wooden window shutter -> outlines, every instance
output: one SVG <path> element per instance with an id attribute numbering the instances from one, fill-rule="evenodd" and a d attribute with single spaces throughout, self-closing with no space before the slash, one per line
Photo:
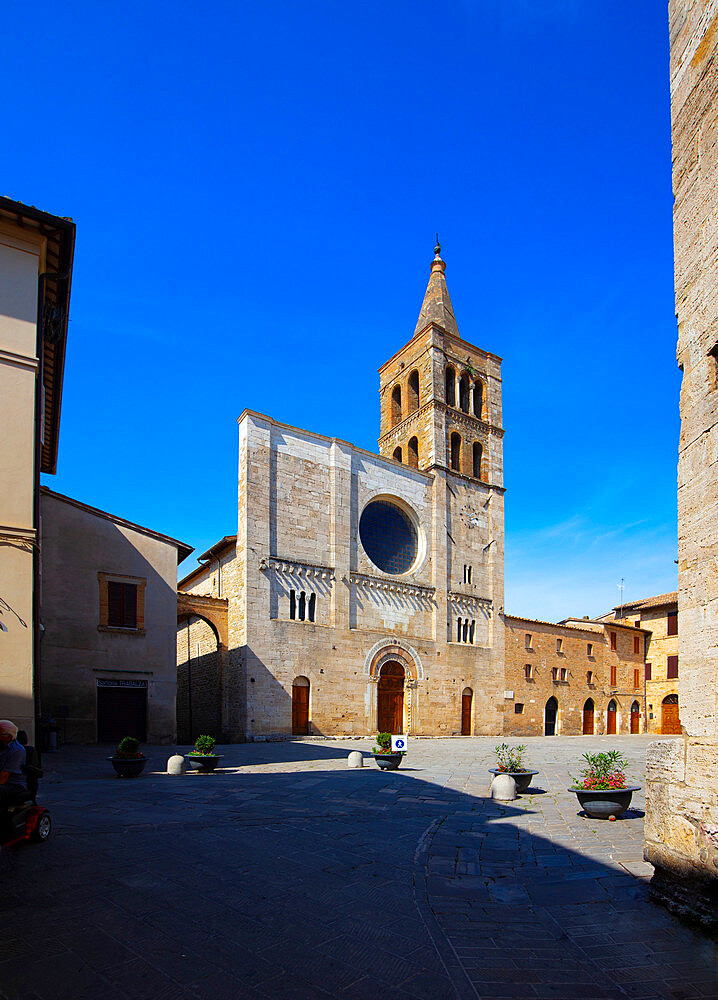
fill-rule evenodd
<path id="1" fill-rule="evenodd" d="M 614 664 L 610 668 L 610 684 L 614 687 L 617 683 L 617 668 Z"/>
<path id="2" fill-rule="evenodd" d="M 123 626 L 123 583 L 112 581 L 108 581 L 107 586 L 107 606 L 108 610 L 107 623 L 110 626 L 119 627 Z"/>
<path id="3" fill-rule="evenodd" d="M 669 656 L 667 659 L 667 679 L 674 679 L 678 678 L 678 656 Z"/>
<path id="4" fill-rule="evenodd" d="M 652 678 L 652 663 L 645 663 L 645 679 L 649 682 Z"/>

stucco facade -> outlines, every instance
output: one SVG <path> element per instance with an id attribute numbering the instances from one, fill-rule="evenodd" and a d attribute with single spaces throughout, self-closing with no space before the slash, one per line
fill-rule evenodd
<path id="1" fill-rule="evenodd" d="M 683 738 L 651 744 L 647 757 L 646 857 L 657 868 L 652 884 L 659 897 L 714 922 L 718 911 L 718 282 L 716 275 L 718 243 L 718 0 L 670 0 L 671 88 L 674 213 L 675 286 L 678 327 L 678 362 L 683 372 L 678 472 L 678 606 L 680 625 L 678 640 L 680 716 L 684 732 Z"/>
<path id="2" fill-rule="evenodd" d="M 42 596 L 42 693 L 45 712 L 55 718 L 67 742 L 93 743 L 132 734 L 153 743 L 173 743 L 176 737 L 176 623 L 177 613 L 176 576 L 178 562 L 191 552 L 190 546 L 43 488 L 41 492 Z M 135 602 L 131 617 L 116 621 L 110 616 L 106 594 L 110 585 L 128 589 Z M 102 731 L 102 705 L 106 713 L 106 732 Z M 124 731 L 122 727 L 140 726 L 138 732 Z"/>
<path id="3" fill-rule="evenodd" d="M 62 376 L 75 228 L 71 222 L 0 197 L 0 423 L 3 433 L 0 467 L 0 716 L 12 719 L 34 739 L 36 717 L 41 713 L 40 693 L 36 681 L 39 673 L 38 558 L 39 543 L 38 498 L 40 472 L 55 472 Z"/>

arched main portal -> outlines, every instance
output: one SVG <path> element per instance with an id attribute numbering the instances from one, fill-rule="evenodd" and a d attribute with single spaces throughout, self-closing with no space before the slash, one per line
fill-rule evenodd
<path id="1" fill-rule="evenodd" d="M 664 735 L 680 735 L 682 731 L 679 715 L 679 703 L 677 694 L 669 694 L 663 701 L 661 707 L 661 733 Z"/>
<path id="2" fill-rule="evenodd" d="M 557 726 L 558 704 L 557 699 L 553 696 L 546 701 L 545 711 L 544 736 L 553 736 L 557 734 Z"/>
<path id="3" fill-rule="evenodd" d="M 594 719 L 595 705 L 593 699 L 589 698 L 585 702 L 583 708 L 583 724 L 582 731 L 583 735 L 594 735 Z"/>
<path id="4" fill-rule="evenodd" d="M 636 699 L 631 705 L 630 716 L 630 730 L 631 734 L 638 734 L 640 731 L 640 707 L 639 703 Z"/>
<path id="5" fill-rule="evenodd" d="M 403 733 L 404 717 L 404 688 L 405 672 L 403 666 L 395 661 L 389 661 L 382 665 L 379 676 L 377 698 L 377 727 L 379 732 L 387 732 L 395 735 Z"/>
<path id="6" fill-rule="evenodd" d="M 471 736 L 472 712 L 473 692 L 470 687 L 465 687 L 462 693 L 461 722 L 461 735 Z"/>
<path id="7" fill-rule="evenodd" d="M 303 676 L 299 676 L 293 681 L 292 690 L 292 735 L 309 735 L 309 706 L 310 684 L 309 679 Z"/>
<path id="8" fill-rule="evenodd" d="M 607 707 L 607 722 L 606 731 L 608 735 L 615 735 L 617 732 L 617 705 L 614 699 L 611 699 Z"/>

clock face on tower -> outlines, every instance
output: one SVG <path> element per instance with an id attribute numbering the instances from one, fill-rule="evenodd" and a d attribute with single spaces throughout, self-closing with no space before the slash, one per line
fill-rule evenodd
<path id="1" fill-rule="evenodd" d="M 467 505 L 459 512 L 459 516 L 468 528 L 477 528 L 481 526 L 485 519 L 485 515 L 480 511 Z"/>

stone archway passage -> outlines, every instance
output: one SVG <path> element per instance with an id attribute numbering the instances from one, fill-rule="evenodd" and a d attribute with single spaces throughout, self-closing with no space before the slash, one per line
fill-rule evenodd
<path id="1" fill-rule="evenodd" d="M 616 703 L 613 699 L 608 703 L 607 714 L 607 726 L 606 731 L 608 735 L 615 735 L 617 732 L 617 707 Z"/>
<path id="2" fill-rule="evenodd" d="M 403 733 L 404 697 L 404 685 L 405 675 L 404 668 L 398 662 L 390 661 L 382 665 L 378 682 L 377 705 L 377 726 L 379 732 L 387 732 L 395 735 Z"/>
<path id="3" fill-rule="evenodd" d="M 672 694 L 663 699 L 661 710 L 661 733 L 664 735 L 680 735 L 682 731 L 679 715 L 679 703 L 677 694 Z"/>
<path id="4" fill-rule="evenodd" d="M 552 696 L 547 702 L 545 708 L 545 713 L 544 736 L 552 736 L 556 735 L 558 707 L 558 703 L 556 698 Z"/>
<path id="5" fill-rule="evenodd" d="M 640 707 L 638 702 L 634 701 L 631 706 L 630 719 L 630 730 L 631 734 L 638 734 L 640 731 Z"/>
<path id="6" fill-rule="evenodd" d="M 293 683 L 292 690 L 292 735 L 309 735 L 309 705 L 310 683 L 306 677 L 296 677 Z"/>
<path id="7" fill-rule="evenodd" d="M 471 736 L 471 726 L 473 691 L 468 687 L 463 690 L 462 695 L 461 730 L 461 735 Z"/>
<path id="8" fill-rule="evenodd" d="M 583 735 L 594 735 L 594 718 L 595 706 L 592 698 L 588 698 L 584 704 L 583 709 L 583 726 L 582 731 Z"/>

